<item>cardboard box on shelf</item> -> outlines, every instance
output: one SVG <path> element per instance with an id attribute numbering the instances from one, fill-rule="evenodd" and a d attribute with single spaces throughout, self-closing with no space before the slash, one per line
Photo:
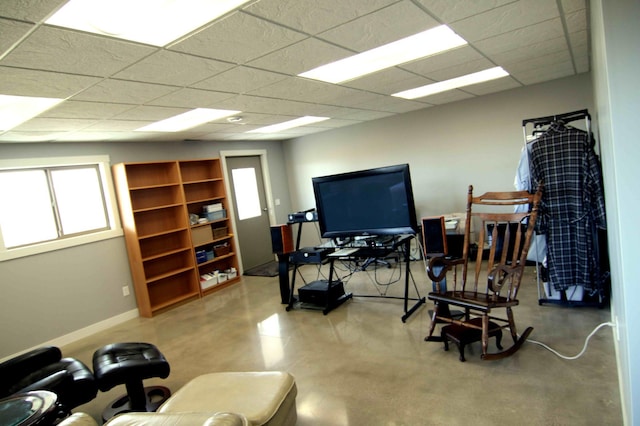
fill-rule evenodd
<path id="1" fill-rule="evenodd" d="M 204 244 L 213 240 L 213 235 L 212 231 L 211 226 L 198 226 L 192 228 L 191 231 L 193 244 L 196 245 Z"/>
<path id="2" fill-rule="evenodd" d="M 213 228 L 213 234 L 214 238 L 222 238 L 227 236 L 228 234 L 228 227 L 224 226 L 226 227 L 223 227 Z"/>

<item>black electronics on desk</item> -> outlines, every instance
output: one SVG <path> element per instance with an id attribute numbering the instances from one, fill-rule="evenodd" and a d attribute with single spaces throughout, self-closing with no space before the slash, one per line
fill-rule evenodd
<path id="1" fill-rule="evenodd" d="M 291 262 L 295 264 L 302 264 L 306 263 L 319 264 L 323 262 L 333 250 L 332 248 L 323 248 L 305 247 L 293 252 L 291 255 Z"/>

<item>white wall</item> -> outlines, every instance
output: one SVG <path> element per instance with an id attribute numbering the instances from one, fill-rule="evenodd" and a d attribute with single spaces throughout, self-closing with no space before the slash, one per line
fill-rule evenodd
<path id="1" fill-rule="evenodd" d="M 513 190 L 513 182 L 523 142 L 522 120 L 584 109 L 593 108 L 590 73 L 577 76 L 426 109 L 363 124 L 307 136 L 286 142 L 285 149 L 293 208 L 302 210 L 315 206 L 311 177 L 409 162 L 418 217 L 464 211 L 468 185 L 473 184 L 476 192 Z"/>
<path id="2" fill-rule="evenodd" d="M 640 157 L 640 145 L 638 135 L 638 113 L 640 109 L 640 93 L 638 89 L 638 71 L 640 67 L 640 27 L 640 3 L 636 0 L 623 0 L 612 2 L 597 0 L 591 2 L 593 67 L 596 103 L 603 149 L 603 169 L 605 177 L 605 189 L 613 290 L 612 301 L 612 314 L 618 325 L 619 338 L 616 342 L 618 361 L 618 372 L 621 389 L 624 423 L 632 425 L 640 423 L 640 366 L 637 361 L 640 357 L 640 346 L 634 326 L 640 323 L 640 272 L 637 246 L 640 239 L 640 228 L 637 224 L 637 217 L 640 210 L 640 198 L 637 193 L 638 174 L 638 161 Z"/>

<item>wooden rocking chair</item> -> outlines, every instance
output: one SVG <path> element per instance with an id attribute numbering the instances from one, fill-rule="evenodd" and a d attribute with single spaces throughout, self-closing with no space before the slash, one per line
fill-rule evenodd
<path id="1" fill-rule="evenodd" d="M 447 349 L 445 328 L 440 336 L 433 336 L 436 323 L 450 323 L 446 332 L 459 334 L 450 338 L 460 346 L 461 360 L 464 360 L 463 351 L 464 344 L 471 343 L 470 339 L 480 340 L 482 345 L 482 360 L 500 359 L 511 355 L 519 349 L 533 329 L 529 327 L 518 338 L 512 308 L 519 304 L 517 295 L 522 278 L 542 192 L 541 186 L 534 195 L 525 191 L 503 192 L 488 192 L 477 197 L 473 197 L 473 187 L 469 185 L 462 258 L 435 257 L 430 259 L 427 271 L 430 279 L 437 283 L 443 280 L 449 270 L 456 270 L 457 265 L 462 265 L 462 275 L 460 286 L 454 278 L 453 285 L 442 291 L 438 285 L 427 297 L 435 303 L 428 335 L 426 341 L 444 341 Z M 488 353 L 488 339 L 492 336 L 501 336 L 502 329 L 509 329 L 513 342 L 513 346 L 496 353 Z M 468 279 L 472 225 L 478 232 L 478 244 L 473 279 Z M 451 317 L 448 309 L 438 309 L 443 308 L 450 306 L 458 307 L 464 310 L 463 318 Z M 482 269 L 487 271 L 486 286 L 479 284 Z M 521 213 L 514 212 L 517 205 L 524 205 Z M 495 311 L 502 310 L 503 316 L 496 316 Z M 500 342 L 496 345 L 501 349 Z"/>

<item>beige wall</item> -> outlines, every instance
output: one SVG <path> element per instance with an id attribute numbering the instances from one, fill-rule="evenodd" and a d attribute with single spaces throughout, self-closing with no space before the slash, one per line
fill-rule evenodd
<path id="1" fill-rule="evenodd" d="M 291 196 L 294 209 L 307 209 L 315 206 L 311 177 L 409 162 L 418 217 L 464 211 L 468 184 L 473 184 L 476 191 L 512 190 L 515 173 L 523 143 L 522 120 L 584 109 L 592 110 L 593 103 L 590 73 L 577 76 L 417 111 L 372 122 L 308 136 L 286 142 L 285 156 L 290 180 Z M 305 229 L 305 239 L 310 246 L 317 235 L 310 235 Z"/>

